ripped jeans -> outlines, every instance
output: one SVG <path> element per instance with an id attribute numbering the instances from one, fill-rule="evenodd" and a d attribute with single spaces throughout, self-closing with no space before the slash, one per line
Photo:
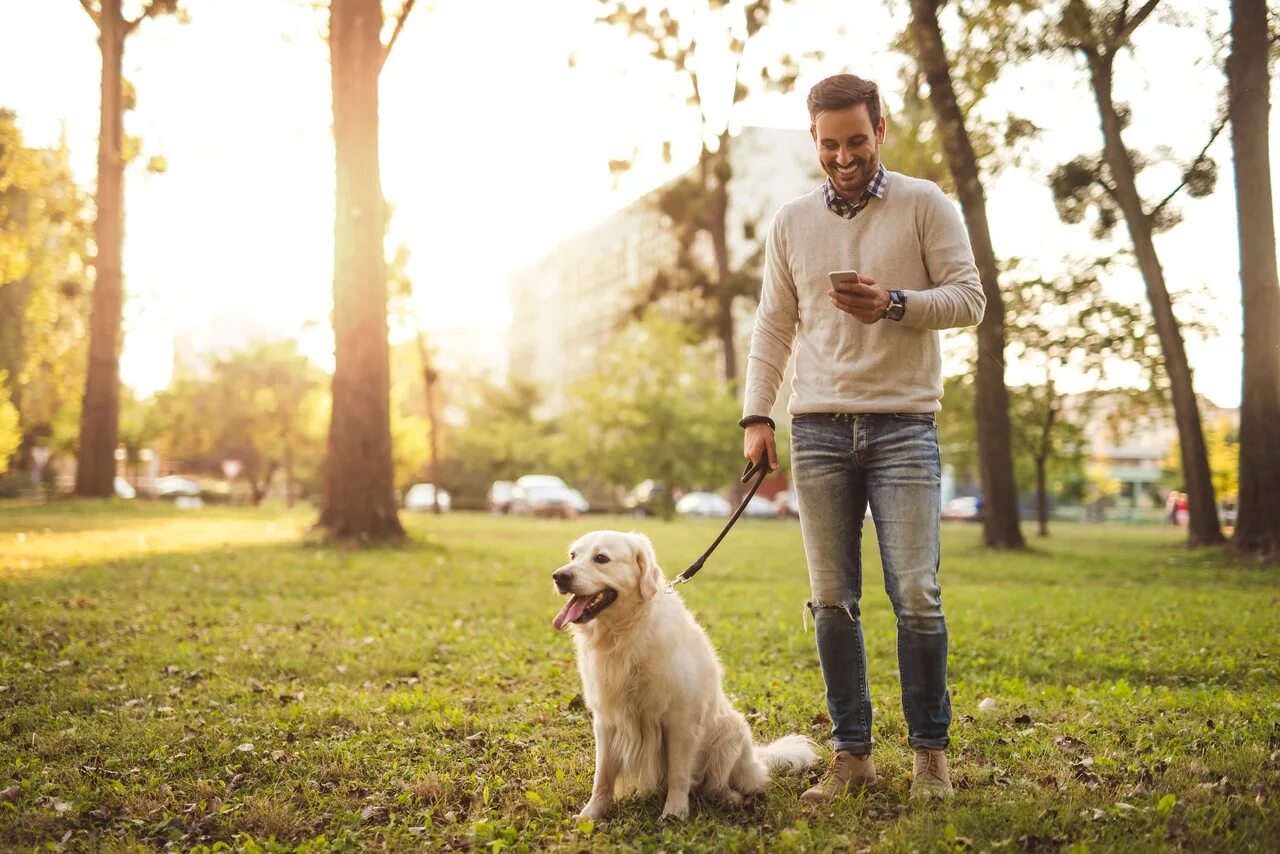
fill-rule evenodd
<path id="1" fill-rule="evenodd" d="M 808 606 L 813 615 L 835 749 L 861 754 L 871 751 L 872 711 L 859 606 L 862 589 L 862 534 L 864 515 L 869 504 L 882 559 L 885 587 L 897 618 L 897 648 L 903 711 L 912 748 L 946 748 L 952 709 L 946 683 L 948 637 L 937 578 L 940 555 L 940 462 L 934 418 L 931 414 L 802 414 L 792 420 L 792 469 L 812 593 Z"/>

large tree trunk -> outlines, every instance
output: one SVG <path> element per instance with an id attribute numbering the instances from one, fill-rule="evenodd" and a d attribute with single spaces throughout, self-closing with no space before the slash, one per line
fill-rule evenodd
<path id="1" fill-rule="evenodd" d="M 986 311 L 977 331 L 978 354 L 975 381 L 975 415 L 978 431 L 979 460 L 984 502 L 983 517 L 984 543 L 991 548 L 1023 548 L 1012 462 L 1008 394 L 1004 379 L 1004 306 L 999 287 L 998 270 L 987 218 L 984 193 L 975 156 L 954 91 L 938 21 L 936 0 L 912 0 L 912 24 L 921 68 L 930 86 L 929 98 L 938 123 L 949 166 L 956 185 L 986 300 Z"/>
<path id="2" fill-rule="evenodd" d="M 1191 372 L 1177 320 L 1173 312 L 1161 265 L 1153 241 L 1153 228 L 1136 186 L 1136 175 L 1132 160 L 1123 142 L 1121 122 L 1112 100 L 1112 73 L 1110 56 L 1088 55 L 1091 81 L 1099 111 L 1104 139 L 1104 157 L 1113 182 L 1115 195 L 1126 221 L 1140 271 L 1143 276 L 1170 382 L 1189 509 L 1188 544 L 1194 546 L 1215 544 L 1224 541 L 1219 526 L 1214 491 Z"/>
<path id="3" fill-rule="evenodd" d="M 1280 562 L 1280 314 L 1280 284 L 1277 273 L 1276 240 L 1269 155 L 1269 95 L 1267 10 L 1265 0 L 1232 0 L 1232 50 L 1228 65 L 1230 105 L 1240 251 L 1243 312 L 1243 382 L 1240 431 L 1240 487 L 1233 544 L 1236 550 Z"/>
<path id="4" fill-rule="evenodd" d="M 89 497 L 110 497 L 113 493 L 119 410 L 119 364 L 123 298 L 122 275 L 123 213 L 123 140 L 122 57 L 127 27 L 121 15 L 121 0 L 103 0 L 99 20 L 102 63 L 100 121 L 95 228 L 95 278 L 91 303 L 89 352 L 81 417 L 74 494 Z"/>
<path id="5" fill-rule="evenodd" d="M 389 363 L 386 272 L 383 245 L 385 218 L 378 159 L 378 78 L 384 51 L 380 38 L 383 16 L 379 0 L 333 0 L 330 9 L 330 43 L 336 165 L 336 197 L 333 319 L 335 335 L 335 369 L 332 385 L 332 411 L 325 468 L 325 487 L 319 524 L 333 537 L 367 539 L 400 538 L 403 534 L 394 499 L 389 406 Z"/>

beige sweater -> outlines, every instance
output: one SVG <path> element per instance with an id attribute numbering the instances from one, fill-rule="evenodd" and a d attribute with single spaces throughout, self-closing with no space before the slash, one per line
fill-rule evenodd
<path id="1" fill-rule="evenodd" d="M 782 206 L 768 234 L 762 292 L 755 320 L 746 378 L 743 415 L 768 415 L 772 409 L 794 344 L 796 363 L 789 413 L 929 413 L 939 411 L 942 392 L 940 329 L 976 325 L 982 318 L 986 303 L 965 229 L 957 210 L 934 183 L 890 171 L 884 199 L 874 198 L 853 220 L 845 219 L 827 210 L 821 187 Z M 830 304 L 828 272 L 854 269 L 888 290 L 904 290 L 907 300 L 904 318 L 897 322 L 884 319 L 867 326 Z"/>

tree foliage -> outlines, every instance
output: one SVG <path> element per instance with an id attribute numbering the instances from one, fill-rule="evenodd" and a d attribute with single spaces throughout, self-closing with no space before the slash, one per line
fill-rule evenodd
<path id="1" fill-rule="evenodd" d="M 741 257 L 732 257 L 729 214 L 733 180 L 732 133 L 741 105 L 755 92 L 790 92 L 799 76 L 801 63 L 814 54 L 761 56 L 757 47 L 776 7 L 787 0 L 714 0 L 705 3 L 649 2 L 642 0 L 601 0 L 600 23 L 620 27 L 647 47 L 650 58 L 670 69 L 673 91 L 684 96 L 696 118 L 700 148 L 696 167 L 658 192 L 657 207 L 669 221 L 678 247 L 673 264 L 656 275 L 645 292 L 637 295 L 636 316 L 641 316 L 650 305 L 661 304 L 706 337 L 717 337 L 722 349 L 724 379 L 736 386 L 738 365 L 733 307 L 737 298 L 758 294 L 761 250 L 755 222 L 744 223 L 743 243 L 755 246 Z M 615 176 L 629 170 L 633 161 L 622 158 L 609 163 Z M 663 157 L 670 162 L 672 141 L 662 143 Z"/>
<path id="2" fill-rule="evenodd" d="M 36 444 L 64 451 L 73 445 L 84 371 L 87 306 L 85 282 L 89 223 L 86 217 L 86 196 L 73 182 L 66 149 L 37 149 L 26 146 L 13 112 L 0 110 L 0 372 L 7 373 L 10 399 L 17 412 L 24 456 Z"/>
<path id="3" fill-rule="evenodd" d="M 323 422 L 329 405 L 322 372 L 299 353 L 294 342 L 263 342 L 210 363 L 207 373 L 176 379 L 169 389 L 156 395 L 153 413 L 139 423 L 138 435 L 156 439 L 163 456 L 196 471 L 218 474 L 223 459 L 237 459 L 243 464 L 240 477 L 248 485 L 253 503 L 261 502 L 278 471 L 285 475 L 287 492 L 292 493 L 295 482 L 313 485 L 323 448 Z"/>
<path id="4" fill-rule="evenodd" d="M 565 458 L 582 483 L 630 487 L 648 478 L 674 489 L 719 489 L 729 482 L 738 463 L 741 438 L 737 422 L 738 405 L 726 383 L 708 370 L 705 349 L 698 346 L 696 334 L 687 328 L 653 316 L 623 329 L 598 360 L 595 372 L 570 389 L 570 403 L 563 418 L 565 446 L 573 452 Z"/>

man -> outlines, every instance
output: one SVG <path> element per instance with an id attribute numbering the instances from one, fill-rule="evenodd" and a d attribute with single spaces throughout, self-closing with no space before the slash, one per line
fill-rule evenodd
<path id="1" fill-rule="evenodd" d="M 796 373 L 788 410 L 792 416 L 792 469 L 812 593 L 810 601 L 836 751 L 825 777 L 801 796 L 807 802 L 824 803 L 853 788 L 873 783 L 872 713 L 860 616 L 862 520 L 869 501 L 884 569 L 885 585 L 897 618 L 899 668 L 909 744 L 915 752 L 911 797 L 951 797 L 952 791 L 945 754 L 952 711 L 946 683 L 947 631 L 939 590 L 940 464 L 934 420 L 942 393 L 939 329 L 977 325 L 986 305 L 966 233 L 956 209 L 934 183 L 886 171 L 878 159 L 886 128 L 876 83 L 839 74 L 815 84 L 808 97 L 812 135 L 827 182 L 779 209 L 768 236 L 764 277 L 747 370 L 744 406 L 744 456 L 757 461 L 766 450 L 771 468 L 778 464 L 772 422 L 769 418 L 794 343 Z"/>

